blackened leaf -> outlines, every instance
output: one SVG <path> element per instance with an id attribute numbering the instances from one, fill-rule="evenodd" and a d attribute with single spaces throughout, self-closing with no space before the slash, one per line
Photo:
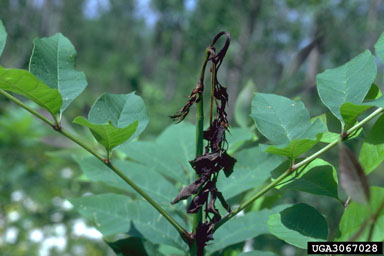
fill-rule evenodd
<path id="1" fill-rule="evenodd" d="M 365 204 L 369 202 L 370 194 L 368 182 L 363 169 L 356 157 L 350 149 L 345 146 L 346 145 L 341 144 L 339 149 L 339 153 L 340 183 L 347 195 L 351 197 L 353 201 Z"/>
<path id="2" fill-rule="evenodd" d="M 199 188 L 205 183 L 206 179 L 204 179 L 200 177 L 201 178 L 196 179 L 194 182 L 187 186 L 182 188 L 182 189 L 176 197 L 171 203 L 172 205 L 175 204 L 180 201 L 186 199 L 190 196 L 197 193 Z"/>
<path id="3" fill-rule="evenodd" d="M 174 115 L 170 116 L 171 119 L 177 123 L 179 123 L 184 120 L 184 118 L 188 115 L 190 108 L 193 104 L 194 103 L 199 101 L 200 97 L 200 96 L 203 92 L 203 86 L 200 81 L 199 81 L 195 88 L 191 93 L 189 97 L 188 96 L 189 99 L 183 108 L 182 108 Z"/>
<path id="4" fill-rule="evenodd" d="M 228 177 L 232 174 L 234 166 L 237 160 L 226 153 L 228 152 L 224 151 L 221 156 L 221 165 L 222 165 L 224 169 L 223 168 L 226 177 Z"/>
<path id="5" fill-rule="evenodd" d="M 218 222 L 221 218 L 221 216 L 218 211 L 215 207 L 215 203 L 217 196 L 217 189 L 215 188 L 211 190 L 211 197 L 207 207 L 207 213 L 213 213 L 214 215 L 211 221 L 214 223 Z"/>
<path id="6" fill-rule="evenodd" d="M 229 214 L 231 212 L 231 208 L 229 204 L 227 203 L 222 194 L 220 191 L 217 191 L 217 196 L 224 209 L 226 209 Z"/>
<path id="7" fill-rule="evenodd" d="M 212 173 L 217 171 L 222 168 L 218 165 L 220 160 L 219 152 L 215 152 L 217 153 L 207 153 L 203 155 L 199 156 L 197 156 L 194 160 L 190 161 L 191 166 L 195 169 L 196 173 L 199 175 L 201 175 L 209 170 L 211 174 Z"/>
<path id="8" fill-rule="evenodd" d="M 187 211 L 187 213 L 195 213 L 204 205 L 208 198 L 209 190 L 204 188 L 204 189 L 201 190 L 198 195 L 197 195 L 192 199 L 191 203 L 188 208 Z"/>

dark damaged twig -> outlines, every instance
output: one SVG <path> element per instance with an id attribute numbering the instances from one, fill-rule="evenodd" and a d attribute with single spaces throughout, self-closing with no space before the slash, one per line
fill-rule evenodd
<path id="1" fill-rule="evenodd" d="M 190 95 L 186 104 L 176 114 L 170 117 L 177 123 L 183 121 L 188 114 L 191 106 L 195 103 L 197 104 L 196 151 L 196 158 L 190 162 L 197 175 L 195 181 L 183 188 L 171 203 L 174 204 L 193 195 L 193 198 L 187 209 L 187 213 L 195 214 L 194 227 L 191 236 L 194 240 L 191 246 L 191 253 L 199 255 L 204 255 L 204 248 L 209 240 L 213 240 L 213 233 L 215 224 L 222 218 L 214 205 L 218 197 L 224 208 L 230 212 L 230 208 L 222 195 L 216 186 L 217 177 L 220 170 L 224 170 L 227 177 L 231 174 L 236 160 L 229 155 L 226 151 L 227 142 L 225 136 L 229 126 L 225 109 L 228 103 L 228 95 L 225 87 L 220 84 L 217 78 L 217 74 L 222 63 L 229 46 L 230 40 L 229 34 L 225 32 L 220 32 L 214 38 L 207 50 L 197 85 Z M 204 78 L 205 72 L 208 62 L 211 62 L 211 92 L 210 125 L 208 129 L 203 132 L 203 104 Z M 214 45 L 221 36 L 226 36 L 226 41 L 223 47 L 217 55 Z M 213 102 L 216 106 L 216 116 L 213 121 Z M 203 155 L 203 139 L 208 142 Z M 203 218 L 202 209 L 205 204 L 205 213 Z"/>

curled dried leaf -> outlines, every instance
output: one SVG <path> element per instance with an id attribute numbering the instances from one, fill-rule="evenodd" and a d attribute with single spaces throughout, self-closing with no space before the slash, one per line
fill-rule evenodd
<path id="1" fill-rule="evenodd" d="M 179 123 L 185 119 L 185 118 L 188 114 L 190 110 L 190 108 L 193 104 L 198 102 L 200 99 L 200 97 L 203 92 L 203 85 L 201 81 L 200 80 L 194 89 L 188 97 L 189 98 L 186 104 L 174 115 L 170 116 L 171 119 L 177 123 Z"/>
<path id="2" fill-rule="evenodd" d="M 209 193 L 209 189 L 205 187 L 192 199 L 192 200 L 187 210 L 187 213 L 197 213 L 198 210 L 204 205 L 208 198 Z"/>
<path id="3" fill-rule="evenodd" d="M 207 179 L 202 177 L 201 177 L 197 179 L 193 182 L 193 183 L 187 186 L 182 188 L 178 195 L 176 197 L 171 203 L 172 205 L 177 203 L 182 200 L 184 200 L 191 196 L 192 195 L 197 193 L 201 186 L 205 183 Z"/>

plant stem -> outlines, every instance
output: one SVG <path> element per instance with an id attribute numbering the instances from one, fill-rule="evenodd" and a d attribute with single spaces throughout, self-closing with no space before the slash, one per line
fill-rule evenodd
<path id="1" fill-rule="evenodd" d="M 150 204 L 172 225 L 174 226 L 176 230 L 180 233 L 181 237 L 188 243 L 190 239 L 189 233 L 175 220 L 159 205 L 146 193 L 120 170 L 113 165 L 102 156 L 93 149 L 80 140 L 70 133 L 60 127 L 59 129 L 55 123 L 45 117 L 36 111 L 29 107 L 19 100 L 5 91 L 0 89 L 0 93 L 7 98 L 28 111 L 49 125 L 54 128 L 54 130 L 60 133 L 72 141 L 77 144 L 90 153 L 102 162 L 115 173 L 119 176 L 128 184 Z"/>
<path id="2" fill-rule="evenodd" d="M 4 96 L 18 105 L 25 109 L 32 114 L 36 116 L 44 122 L 51 126 L 53 126 L 53 122 L 46 117 L 39 113 L 33 109 L 26 105 L 15 97 L 5 91 L 1 89 L 0 90 L 0 94 Z"/>
<path id="3" fill-rule="evenodd" d="M 195 155 L 196 157 L 203 154 L 203 138 L 204 126 L 204 109 L 203 92 L 198 97 L 196 105 L 196 146 Z M 200 72 L 199 81 L 203 87 L 204 83 L 204 78 L 205 70 L 208 59 L 210 55 L 210 52 L 207 48 L 204 59 Z M 194 215 L 193 222 L 193 228 L 192 233 L 195 233 L 197 226 L 201 223 L 203 218 L 202 209 L 199 209 L 197 213 Z M 197 255 L 197 245 L 195 240 L 192 245 L 190 249 L 190 255 Z M 198 178 L 197 173 L 195 178 Z"/>
<path id="4" fill-rule="evenodd" d="M 210 100 L 210 127 L 212 127 L 213 113 L 213 104 L 214 100 L 215 82 L 215 78 L 216 66 L 214 62 L 212 62 L 211 69 L 211 83 Z"/>
<path id="5" fill-rule="evenodd" d="M 230 219 L 236 215 L 241 211 L 250 205 L 256 200 L 262 196 L 271 189 L 273 188 L 288 176 L 294 171 L 298 169 L 298 168 L 307 164 L 314 160 L 322 154 L 326 152 L 344 139 L 341 135 L 340 137 L 326 146 L 305 159 L 298 163 L 293 165 L 290 169 L 287 170 L 276 179 L 263 188 L 253 196 L 241 205 L 235 210 L 227 215 L 222 219 L 215 225 L 215 231 L 226 222 Z M 384 108 L 378 108 L 373 112 L 361 121 L 355 125 L 346 132 L 345 137 L 351 134 L 359 129 L 365 124 L 372 119 L 377 116 L 384 111 Z"/>

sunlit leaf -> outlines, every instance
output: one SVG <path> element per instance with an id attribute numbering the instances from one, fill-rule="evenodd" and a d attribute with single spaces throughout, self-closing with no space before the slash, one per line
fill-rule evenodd
<path id="1" fill-rule="evenodd" d="M 313 161 L 307 166 L 303 169 L 299 168 L 296 172 L 293 173 L 280 183 L 282 184 L 275 187 L 278 189 L 292 189 L 309 193 L 319 195 L 327 196 L 332 197 L 338 199 L 337 186 L 337 174 L 335 168 L 329 163 L 319 158 L 318 158 Z"/>
<path id="2" fill-rule="evenodd" d="M 29 66 L 29 71 L 50 87 L 54 89 L 58 89 L 62 97 L 63 103 L 61 107 L 61 112 L 63 112 L 76 97 L 84 90 L 87 85 L 86 77 L 83 72 L 80 72 L 75 69 L 77 54 L 75 48 L 67 38 L 60 33 L 58 33 L 53 36 L 45 38 L 38 38 L 34 40 L 34 46 Z"/>
<path id="3" fill-rule="evenodd" d="M 89 128 L 97 141 L 101 144 L 109 151 L 123 143 L 129 139 L 135 132 L 138 125 L 138 120 L 129 125 L 123 128 L 118 128 L 114 126 L 109 122 L 106 124 L 95 124 L 90 122 L 83 117 L 79 116 L 72 121 L 75 123 Z"/>
<path id="4" fill-rule="evenodd" d="M 106 123 L 109 121 L 113 124 L 112 125 L 118 128 L 123 128 L 138 120 L 138 124 L 137 128 L 135 132 L 130 139 L 131 140 L 140 134 L 146 127 L 148 123 L 148 119 L 146 109 L 143 101 L 141 97 L 134 94 L 134 92 L 127 94 L 104 94 L 98 98 L 92 107 L 88 115 L 88 120 L 93 123 L 97 124 L 101 124 Z"/>
<path id="5" fill-rule="evenodd" d="M 326 219 L 314 208 L 306 204 L 300 203 L 286 209 L 278 213 L 269 216 L 268 223 L 268 229 L 272 234 L 288 243 L 306 250 L 308 241 L 326 241 L 328 234 L 328 225 Z"/>
<path id="6" fill-rule="evenodd" d="M 326 128 L 323 123 L 318 120 L 312 123 L 303 103 L 294 101 L 278 95 L 257 93 L 252 102 L 252 112 L 251 116 L 254 120 L 259 131 L 266 137 L 274 143 L 279 145 L 268 147 L 266 152 L 283 155 L 291 158 L 295 158 L 315 145 L 321 139 L 321 133 L 326 131 Z"/>
<path id="7" fill-rule="evenodd" d="M 48 86 L 39 80 L 32 74 L 26 70 L 16 69 L 5 69 L 0 66 L 0 89 L 10 91 L 22 95 L 26 97 L 47 110 L 55 117 L 59 112 L 62 105 L 62 99 L 60 94 L 58 90 L 52 89 Z"/>
<path id="8" fill-rule="evenodd" d="M 340 111 L 340 107 L 347 102 L 358 104 L 362 103 L 372 84 L 376 76 L 377 70 L 374 56 L 372 55 L 370 51 L 367 50 L 362 53 L 343 65 L 333 69 L 329 69 L 320 74 L 317 75 L 317 88 L 321 100 L 338 119 L 342 122 L 344 122 Z"/>
<path id="9" fill-rule="evenodd" d="M 350 149 L 343 144 L 340 144 L 339 151 L 339 169 L 340 167 L 339 181 L 346 194 L 351 197 L 353 201 L 365 204 L 369 202 L 370 194 L 368 182 L 367 178 L 362 167 L 358 161 L 356 157 Z"/>

